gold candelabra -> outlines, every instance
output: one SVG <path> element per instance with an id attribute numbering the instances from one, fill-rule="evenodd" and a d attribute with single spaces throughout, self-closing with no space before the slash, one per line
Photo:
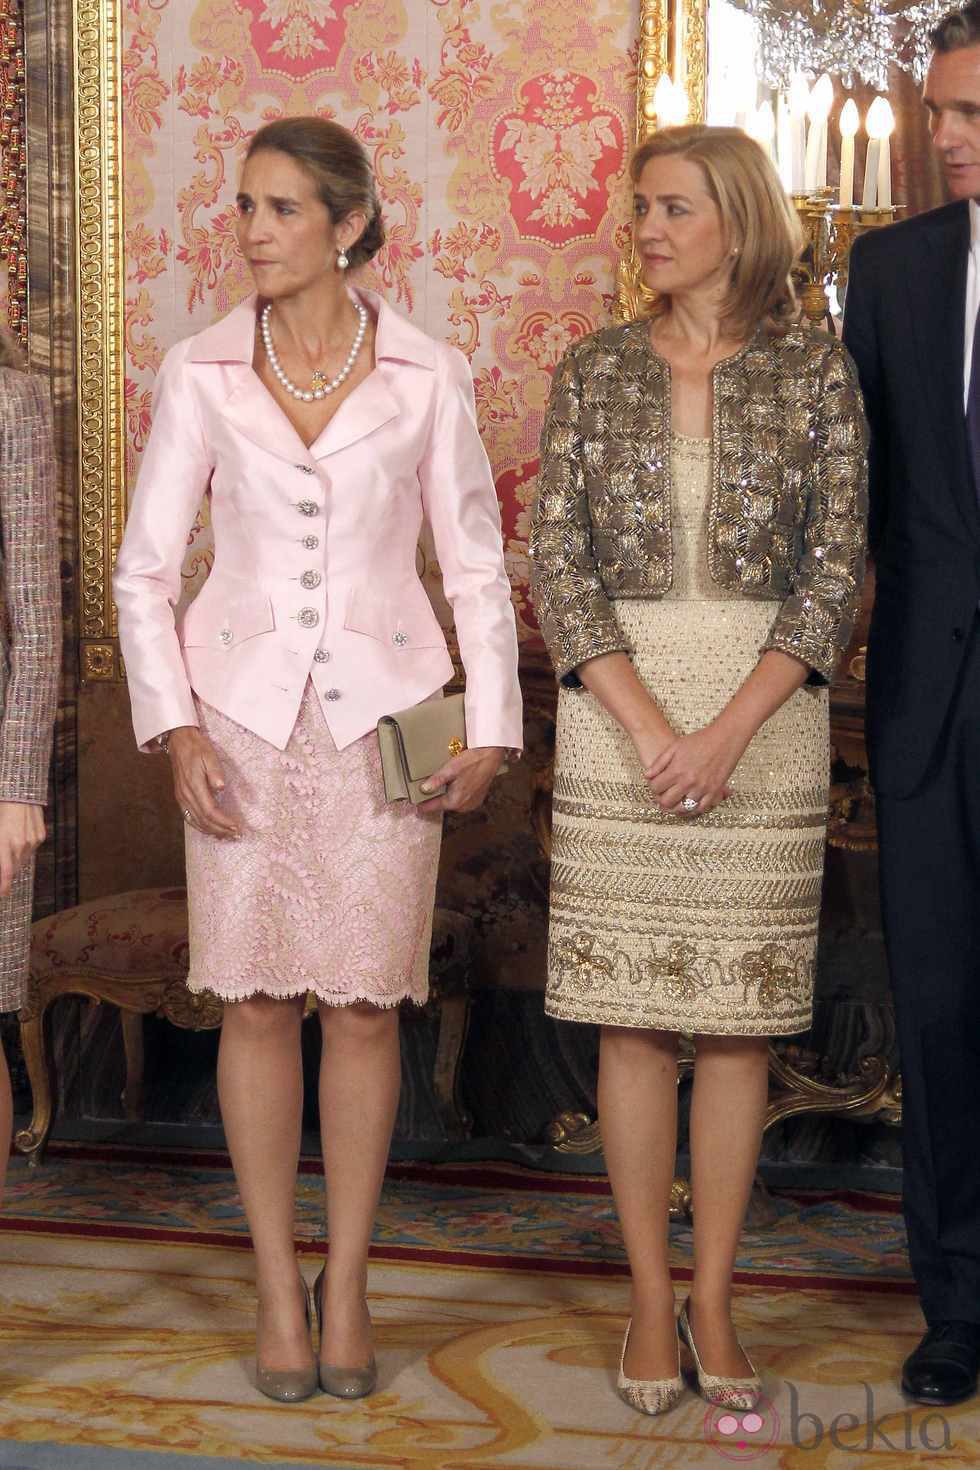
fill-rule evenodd
<path id="1" fill-rule="evenodd" d="M 893 223 L 903 206 L 865 209 L 859 206 L 846 207 L 834 202 L 835 196 L 832 190 L 820 190 L 810 193 L 792 194 L 791 198 L 803 228 L 804 248 L 794 273 L 804 314 L 815 325 L 828 321 L 832 314 L 829 293 L 834 287 L 841 296 L 846 288 L 850 252 L 856 238 L 868 230 Z"/>

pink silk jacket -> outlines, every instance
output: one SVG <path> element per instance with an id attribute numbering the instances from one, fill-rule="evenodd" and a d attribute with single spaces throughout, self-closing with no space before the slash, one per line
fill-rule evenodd
<path id="1" fill-rule="evenodd" d="M 380 716 L 408 707 L 439 689 L 454 672 L 445 639 L 415 567 L 423 515 L 431 526 L 465 669 L 467 744 L 522 748 L 522 706 L 517 674 L 516 630 L 491 470 L 478 432 L 471 375 L 463 354 L 426 336 L 371 292 L 357 292 L 376 317 L 376 369 L 357 387 L 308 449 L 254 371 L 255 297 L 168 352 L 155 384 L 153 421 L 113 582 L 137 741 L 145 749 L 165 730 L 198 723 L 192 693 L 282 750 L 290 738 L 307 680 L 311 678 L 338 749 L 372 730 Z M 177 627 L 175 617 L 188 536 L 205 491 L 210 493 L 215 558 L 209 578 Z"/>

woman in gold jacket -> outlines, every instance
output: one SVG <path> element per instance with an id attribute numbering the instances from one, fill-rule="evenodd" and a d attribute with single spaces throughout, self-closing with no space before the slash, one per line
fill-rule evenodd
<path id="1" fill-rule="evenodd" d="M 645 283 L 658 294 L 651 318 L 598 332 L 574 345 L 556 371 L 545 427 L 531 550 L 536 609 L 560 679 L 547 1006 L 554 1017 L 600 1024 L 599 1110 L 606 1158 L 632 1270 L 632 1312 L 620 1364 L 619 1391 L 636 1409 L 653 1414 L 671 1407 L 683 1391 L 667 1248 L 668 1201 L 676 1149 L 678 1034 L 694 1035 L 696 1051 L 690 1125 L 696 1273 L 676 1328 L 693 1353 L 701 1393 L 712 1403 L 746 1409 L 758 1399 L 761 1383 L 739 1344 L 731 1318 L 731 1283 L 739 1234 L 757 1162 L 766 1105 L 768 1038 L 803 1031 L 810 1025 L 829 780 L 828 684 L 853 624 L 864 566 L 867 432 L 854 368 L 838 341 L 799 323 L 789 272 L 801 242 L 795 215 L 763 150 L 738 129 L 687 127 L 660 132 L 633 157 L 634 234 Z"/>

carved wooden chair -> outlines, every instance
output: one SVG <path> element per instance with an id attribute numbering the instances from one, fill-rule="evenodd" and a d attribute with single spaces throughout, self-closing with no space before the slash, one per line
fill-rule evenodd
<path id="1" fill-rule="evenodd" d="M 28 997 L 18 1016 L 21 1043 L 33 1095 L 33 1113 L 30 1125 L 16 1134 L 15 1144 L 34 1167 L 41 1159 L 53 1123 L 54 1101 L 45 1026 L 46 1011 L 60 996 L 71 995 L 117 1006 L 120 1013 L 127 1075 L 122 1095 L 126 1119 L 141 1120 L 143 1112 L 143 1016 L 160 1014 L 176 1026 L 198 1030 L 221 1026 L 222 1003 L 211 993 L 194 994 L 187 989 L 188 955 L 186 890 L 182 888 L 151 888 L 113 895 L 67 909 L 33 924 Z M 422 1014 L 439 1015 L 432 1086 L 443 1125 L 450 1140 L 468 1137 L 471 1125 L 458 1096 L 459 1068 L 468 1025 L 472 920 L 446 908 L 436 908 L 430 964 L 430 999 Z M 418 1016 L 418 1007 L 405 1005 L 404 1014 Z"/>

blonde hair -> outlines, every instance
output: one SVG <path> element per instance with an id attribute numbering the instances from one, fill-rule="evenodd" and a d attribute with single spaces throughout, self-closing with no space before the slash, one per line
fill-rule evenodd
<path id="1" fill-rule="evenodd" d="M 723 307 L 722 321 L 732 336 L 747 337 L 762 323 L 775 332 L 783 330 L 797 318 L 796 296 L 790 273 L 804 242 L 799 221 L 772 162 L 759 144 L 739 128 L 691 125 L 664 129 L 636 148 L 630 163 L 630 176 L 635 185 L 651 159 L 675 155 L 700 166 L 709 194 L 719 210 L 726 242 L 739 250 L 733 261 L 730 291 Z M 652 315 L 664 315 L 670 308 L 669 295 L 656 302 Z"/>

